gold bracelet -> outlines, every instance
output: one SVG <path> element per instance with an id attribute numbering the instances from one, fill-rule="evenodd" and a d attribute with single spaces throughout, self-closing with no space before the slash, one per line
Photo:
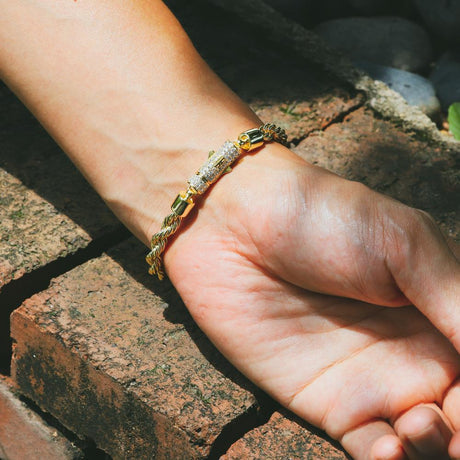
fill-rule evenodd
<path id="1" fill-rule="evenodd" d="M 149 274 L 156 275 L 161 281 L 164 277 L 162 262 L 162 253 L 164 252 L 168 237 L 175 233 L 179 227 L 183 218 L 187 216 L 195 204 L 194 197 L 202 194 L 225 173 L 231 171 L 231 166 L 243 152 L 248 152 L 260 147 L 267 142 L 275 141 L 285 145 L 288 140 L 284 129 L 268 123 L 257 128 L 251 129 L 240 134 L 235 142 L 227 141 L 217 152 L 211 151 L 206 162 L 201 167 L 188 181 L 188 187 L 186 191 L 179 194 L 174 201 L 171 207 L 172 213 L 165 218 L 160 231 L 152 236 L 151 243 L 151 250 L 146 257 L 146 261 L 150 265 Z"/>

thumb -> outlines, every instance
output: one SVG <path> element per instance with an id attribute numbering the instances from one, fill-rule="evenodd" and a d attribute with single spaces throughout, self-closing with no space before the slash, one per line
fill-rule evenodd
<path id="1" fill-rule="evenodd" d="M 460 266 L 459 262 L 432 218 L 427 213 L 417 210 L 410 210 L 406 216 L 404 227 L 400 223 L 391 225 L 390 238 L 387 238 L 386 257 L 386 263 L 397 284 L 406 297 L 447 337 L 460 353 Z"/>

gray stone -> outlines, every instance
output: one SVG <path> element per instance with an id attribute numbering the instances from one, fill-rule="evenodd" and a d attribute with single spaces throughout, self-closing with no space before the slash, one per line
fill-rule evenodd
<path id="1" fill-rule="evenodd" d="M 449 41 L 454 41 L 460 44 L 460 0 L 413 0 L 415 5 L 427 26 L 434 32 L 441 37 Z"/>
<path id="2" fill-rule="evenodd" d="M 332 46 L 349 55 L 352 59 L 363 60 L 408 71 L 417 71 L 422 69 L 430 63 L 432 56 L 432 47 L 427 33 L 418 25 L 410 21 L 396 17 L 377 17 L 365 18 L 354 17 L 327 21 L 316 27 L 315 31 L 320 35 Z"/>
<path id="3" fill-rule="evenodd" d="M 451 104 L 455 102 L 460 102 L 460 52 L 456 55 L 453 53 L 445 53 L 437 63 L 429 78 L 431 79 L 441 103 L 442 108 L 446 111 Z"/>
<path id="4" fill-rule="evenodd" d="M 356 66 L 367 72 L 372 78 L 384 82 L 390 88 L 402 95 L 405 100 L 412 106 L 416 106 L 429 116 L 432 117 L 439 113 L 441 107 L 433 86 L 429 80 L 416 74 L 401 70 L 364 61 L 355 61 Z"/>

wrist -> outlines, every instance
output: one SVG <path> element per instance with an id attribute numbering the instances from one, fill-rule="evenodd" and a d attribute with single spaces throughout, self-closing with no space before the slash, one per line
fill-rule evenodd
<path id="1" fill-rule="evenodd" d="M 0 35 L 9 53 L 0 52 L 0 66 L 3 77 L 29 107 L 89 181 L 126 225 L 144 242 L 148 242 L 151 227 L 159 225 L 171 202 L 186 180 L 199 166 L 209 150 L 218 147 L 225 139 L 259 123 L 256 116 L 229 90 L 200 57 L 177 21 L 162 2 L 136 2 L 128 9 L 118 0 L 114 3 L 91 0 L 83 3 L 29 2 L 10 2 L 5 13 L 4 27 Z M 39 41 L 24 40 L 30 33 L 41 37 Z"/>
<path id="2" fill-rule="evenodd" d="M 179 193 L 171 206 L 171 211 L 165 218 L 160 230 L 153 235 L 151 242 L 151 250 L 146 258 L 150 266 L 149 272 L 163 280 L 164 274 L 162 256 L 169 239 L 175 234 L 181 225 L 183 218 L 187 216 L 195 205 L 195 201 L 224 175 L 229 172 L 241 156 L 258 149 L 267 143 L 272 142 L 286 143 L 286 135 L 285 130 L 271 123 L 267 123 L 255 128 L 248 129 L 240 133 L 236 139 L 232 141 L 228 140 L 219 148 L 210 152 L 207 159 L 199 168 L 196 173 L 187 180 L 188 185 L 186 190 Z"/>
<path id="3" fill-rule="evenodd" d="M 207 159 L 209 151 L 218 149 L 227 140 L 235 140 L 239 133 L 248 129 L 260 126 L 260 120 L 250 111 L 250 116 L 227 114 L 221 110 L 222 115 L 219 119 L 202 116 L 198 128 L 186 138 L 179 130 L 175 136 L 171 134 L 169 138 L 169 147 L 160 146 L 162 139 L 152 137 L 141 149 L 137 146 L 127 146 L 128 142 L 123 143 L 123 148 L 113 155 L 116 163 L 110 165 L 107 174 L 97 176 L 98 184 L 93 184 L 103 198 L 115 213 L 136 236 L 148 246 L 151 236 L 158 231 L 165 216 L 169 213 L 172 202 L 179 193 L 187 189 L 187 181 Z M 206 197 L 198 197 L 199 202 Z"/>
<path id="4" fill-rule="evenodd" d="M 225 240 L 238 252 L 241 241 L 241 235 L 247 235 L 251 239 L 251 228 L 257 221 L 263 229 L 265 220 L 270 214 L 271 198 L 273 191 L 278 189 L 282 200 L 288 199 L 288 195 L 284 195 L 279 183 L 291 183 L 294 189 L 297 182 L 310 182 L 312 172 L 319 170 L 292 153 L 289 149 L 275 142 L 270 142 L 255 151 L 243 154 L 233 166 L 231 172 L 223 176 L 203 195 L 197 198 L 195 207 L 184 220 L 177 233 L 169 238 L 164 256 L 164 265 L 171 279 L 175 281 L 179 273 L 184 273 L 184 266 L 193 265 L 194 255 L 208 247 L 220 247 Z M 151 229 L 152 235 L 160 230 L 160 226 Z M 286 209 L 293 207 L 294 203 L 285 202 Z M 205 159 L 202 159 L 196 170 Z"/>

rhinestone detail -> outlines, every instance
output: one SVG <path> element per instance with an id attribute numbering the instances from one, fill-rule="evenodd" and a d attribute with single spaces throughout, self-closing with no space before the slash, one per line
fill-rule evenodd
<path id="1" fill-rule="evenodd" d="M 234 143 L 227 141 L 217 152 L 213 153 L 198 171 L 197 173 L 188 180 L 188 183 L 197 193 L 202 194 L 208 189 L 210 185 L 218 180 L 218 179 L 231 164 L 237 159 L 241 152 L 239 148 Z"/>
<path id="2" fill-rule="evenodd" d="M 208 183 L 203 180 L 199 175 L 194 175 L 193 177 L 188 180 L 188 184 L 197 192 L 200 194 L 204 193 L 207 189 L 209 187 Z"/>

